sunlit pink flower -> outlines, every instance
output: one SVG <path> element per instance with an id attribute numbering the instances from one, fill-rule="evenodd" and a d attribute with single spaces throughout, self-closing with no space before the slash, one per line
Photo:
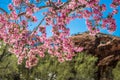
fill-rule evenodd
<path id="1" fill-rule="evenodd" d="M 14 5 L 15 6 L 19 6 L 20 5 L 22 0 L 12 0 L 12 1 Z"/>
<path id="2" fill-rule="evenodd" d="M 64 58 L 60 57 L 58 57 L 58 61 L 61 63 L 65 61 Z"/>
<path id="3" fill-rule="evenodd" d="M 109 5 L 112 7 L 110 8 L 116 8 L 116 5 L 114 4 Z"/>
<path id="4" fill-rule="evenodd" d="M 114 9 L 112 13 L 113 15 L 118 13 L 118 10 L 116 9 L 115 10 Z"/>
<path id="5" fill-rule="evenodd" d="M 9 10 L 13 10 L 14 8 L 12 4 L 9 4 L 8 6 Z"/>
<path id="6" fill-rule="evenodd" d="M 73 56 L 70 54 L 66 54 L 65 60 L 66 59 L 68 61 L 72 60 Z"/>
<path id="7" fill-rule="evenodd" d="M 39 52 L 39 56 L 42 58 L 46 55 L 42 52 Z"/>
<path id="8" fill-rule="evenodd" d="M 32 16 L 32 20 L 33 22 L 37 22 L 37 20 L 36 16 Z"/>
<path id="9" fill-rule="evenodd" d="M 106 10 L 106 5 L 104 4 L 103 3 L 101 7 L 103 12 L 104 11 Z"/>
<path id="10" fill-rule="evenodd" d="M 26 11 L 26 16 L 29 16 L 27 17 L 32 16 L 33 12 L 31 8 L 27 8 Z"/>
<path id="11" fill-rule="evenodd" d="M 76 47 L 73 49 L 77 52 L 79 52 L 83 51 L 84 48 L 82 47 Z"/>
<path id="12" fill-rule="evenodd" d="M 12 11 L 11 14 L 11 19 L 13 20 L 17 20 L 18 18 L 18 16 L 16 12 L 14 11 Z"/>

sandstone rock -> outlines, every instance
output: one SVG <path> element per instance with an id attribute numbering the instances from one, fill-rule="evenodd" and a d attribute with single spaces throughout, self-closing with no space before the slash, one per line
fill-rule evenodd
<path id="1" fill-rule="evenodd" d="M 80 34 L 70 37 L 70 40 L 71 38 L 73 42 L 76 46 L 80 46 L 84 47 L 84 50 L 82 50 L 88 54 L 92 54 L 94 56 L 98 57 L 98 63 L 97 61 L 96 66 L 98 66 L 98 72 L 97 70 L 98 79 L 96 80 L 113 80 L 112 71 L 112 70 L 116 65 L 119 60 L 120 62 L 120 37 L 112 36 L 107 34 L 99 33 L 95 36 L 93 36 L 89 35 L 89 32 L 85 32 L 85 33 Z"/>
<path id="2" fill-rule="evenodd" d="M 86 33 L 76 35 L 71 37 L 71 38 L 73 42 L 76 46 L 80 46 L 84 47 L 84 50 L 83 51 L 89 54 L 91 54 L 98 57 L 99 58 L 99 62 L 101 62 L 102 59 L 102 61 L 107 57 L 113 55 L 114 57 L 118 57 L 117 56 L 120 55 L 120 37 L 112 36 L 107 34 L 99 33 L 95 36 L 89 35 L 89 32 L 84 32 Z M 109 59 L 108 62 L 106 62 L 108 66 L 110 63 Z M 120 60 L 118 58 L 116 59 Z M 103 65 L 102 63 L 101 65 Z"/>

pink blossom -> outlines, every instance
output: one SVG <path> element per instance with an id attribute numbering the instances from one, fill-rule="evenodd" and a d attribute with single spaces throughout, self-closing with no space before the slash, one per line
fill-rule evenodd
<path id="1" fill-rule="evenodd" d="M 37 20 L 36 16 L 33 16 L 31 17 L 33 22 L 37 22 Z"/>
<path id="2" fill-rule="evenodd" d="M 33 7 L 34 12 L 40 11 L 39 10 L 39 8 L 37 7 Z"/>
<path id="3" fill-rule="evenodd" d="M 118 13 L 118 10 L 116 9 L 115 10 L 114 9 L 112 13 L 113 15 Z"/>
<path id="4" fill-rule="evenodd" d="M 76 47 L 73 49 L 77 52 L 79 52 L 83 51 L 84 48 L 82 47 Z"/>
<path id="5" fill-rule="evenodd" d="M 102 6 L 102 11 L 105 11 L 106 10 L 106 6 L 107 5 L 103 4 L 102 4 L 101 8 Z"/>
<path id="6" fill-rule="evenodd" d="M 38 60 L 35 56 L 31 56 L 26 62 L 26 68 L 30 68 L 29 69 L 34 66 L 37 65 Z"/>
<path id="7" fill-rule="evenodd" d="M 90 17 L 92 14 L 92 13 L 87 10 L 83 10 L 85 11 L 82 13 L 84 18 L 86 18 L 86 19 Z"/>
<path id="8" fill-rule="evenodd" d="M 41 0 L 36 0 L 36 2 L 39 2 Z"/>
<path id="9" fill-rule="evenodd" d="M 64 58 L 60 57 L 59 56 L 58 61 L 61 63 L 65 61 Z"/>
<path id="10" fill-rule="evenodd" d="M 39 52 L 39 56 L 42 58 L 46 55 L 42 52 Z"/>
<path id="11" fill-rule="evenodd" d="M 11 14 L 11 19 L 13 20 L 17 20 L 18 18 L 18 16 L 16 12 L 14 11 L 12 11 Z"/>
<path id="12" fill-rule="evenodd" d="M 111 4 L 111 8 L 116 8 L 116 5 L 115 4 Z"/>
<path id="13" fill-rule="evenodd" d="M 66 59 L 67 61 L 71 61 L 73 57 L 71 54 L 66 54 Z"/>
<path id="14" fill-rule="evenodd" d="M 30 8 L 27 8 L 26 11 L 26 16 L 28 17 L 32 16 L 33 12 L 34 11 Z"/>
<path id="15" fill-rule="evenodd" d="M 105 4 L 99 5 L 100 0 L 70 0 L 69 3 L 68 3 L 64 5 L 64 2 L 62 0 L 58 0 L 52 3 L 48 1 L 45 2 L 47 3 L 43 6 L 39 6 L 41 7 L 39 9 L 35 3 L 30 3 L 29 0 L 12 0 L 13 3 L 9 4 L 8 7 L 10 9 L 10 13 L 4 13 L 4 12 L 0 14 L 0 37 L 5 43 L 6 44 L 11 45 L 11 49 L 10 51 L 17 56 L 18 60 L 18 64 L 21 64 L 24 59 L 26 62 L 26 67 L 30 69 L 31 68 L 37 65 L 38 61 L 38 57 L 44 57 L 47 50 L 51 57 L 52 56 L 57 57 L 59 62 L 69 61 L 70 60 L 74 57 L 76 52 L 80 52 L 84 50 L 84 47 L 75 47 L 75 46 L 69 37 L 70 37 L 70 30 L 67 26 L 67 24 L 68 24 L 75 19 L 80 18 L 82 18 L 86 20 L 86 24 L 90 33 L 90 35 L 95 35 L 100 32 L 100 27 L 106 29 L 110 32 L 112 32 L 116 30 L 116 22 L 113 16 L 118 13 L 117 9 L 116 9 L 120 4 L 120 0 L 113 0 L 113 2 L 111 5 L 112 8 L 116 8 L 108 15 L 108 17 L 103 16 L 103 10 L 104 12 L 107 8 Z M 46 5 L 47 11 L 42 13 L 44 14 L 42 15 L 47 15 L 41 24 L 42 25 L 38 25 L 38 29 L 34 31 L 31 32 L 29 29 L 31 22 L 37 22 L 37 17 L 39 16 L 34 16 L 37 11 L 41 12 L 42 7 L 44 8 Z M 51 37 L 47 37 L 47 26 L 51 26 L 52 35 Z M 19 8 L 23 8 L 20 12 Z M 36 0 L 37 3 L 41 0 Z M 37 27 L 33 28 L 36 29 L 36 28 Z M 23 5 L 25 6 L 20 6 Z"/>
<path id="16" fill-rule="evenodd" d="M 26 26 L 28 25 L 26 24 L 28 24 L 26 20 L 22 20 L 21 23 L 21 25 Z"/>
<path id="17" fill-rule="evenodd" d="M 14 5 L 15 6 L 19 6 L 20 5 L 22 0 L 12 0 L 12 1 Z"/>
<path id="18" fill-rule="evenodd" d="M 31 2 L 28 0 L 24 0 L 26 4 L 29 4 Z"/>
<path id="19" fill-rule="evenodd" d="M 14 8 L 12 4 L 9 4 L 8 6 L 9 10 L 13 10 Z"/>

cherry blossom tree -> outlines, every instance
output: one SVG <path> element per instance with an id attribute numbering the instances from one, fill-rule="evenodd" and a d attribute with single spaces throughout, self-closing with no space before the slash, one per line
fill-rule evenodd
<path id="1" fill-rule="evenodd" d="M 77 18 L 83 18 L 86 20 L 86 24 L 91 35 L 96 35 L 100 30 L 98 29 L 103 28 L 109 30 L 107 31 L 112 32 L 116 30 L 116 22 L 113 16 L 118 13 L 117 7 L 120 5 L 120 0 L 113 0 L 112 5 L 111 3 L 111 8 L 113 8 L 113 11 L 106 17 L 103 16 L 103 12 L 107 9 L 105 4 L 99 5 L 100 0 L 66 0 L 66 3 L 61 0 L 46 0 L 44 5 L 40 6 L 42 5 L 39 4 L 41 0 L 12 0 L 12 2 L 8 6 L 9 11 L 10 9 L 10 13 L 6 12 L 3 8 L 0 8 L 1 12 L 0 17 L 0 39 L 4 41 L 9 48 L 9 51 L 15 54 L 18 59 L 18 64 L 21 64 L 25 59 L 26 63 L 26 68 L 30 68 L 38 64 L 39 57 L 42 58 L 45 56 L 45 52 L 47 52 L 52 56 L 57 57 L 59 62 L 62 62 L 72 60 L 72 59 L 76 54 L 74 53 L 79 52 L 80 52 L 84 49 L 81 47 L 75 47 L 69 37 L 70 37 L 70 29 L 65 26 L 71 22 L 69 21 L 72 21 Z M 48 9 L 43 14 L 44 17 L 39 23 L 36 27 L 34 27 L 33 31 L 29 31 L 28 27 L 30 27 L 29 24 L 31 22 L 37 22 L 39 16 L 35 16 L 34 14 L 42 10 L 43 9 Z M 50 26 L 52 26 L 52 35 L 51 37 L 47 37 L 46 28 Z M 45 22 L 45 25 L 42 25 L 43 22 Z M 37 34 L 41 33 L 40 34 L 40 35 Z"/>

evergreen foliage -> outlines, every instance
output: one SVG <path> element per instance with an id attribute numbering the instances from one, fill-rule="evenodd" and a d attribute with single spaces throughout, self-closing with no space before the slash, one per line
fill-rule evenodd
<path id="1" fill-rule="evenodd" d="M 117 65 L 113 70 L 112 72 L 114 77 L 114 80 L 120 80 L 120 60 Z"/>
<path id="2" fill-rule="evenodd" d="M 7 49 L 7 44 L 4 44 L 2 41 L 0 44 L 0 80 L 2 79 L 3 80 L 13 80 L 15 77 L 16 76 L 18 75 L 18 71 L 17 62 L 16 63 L 17 59 L 15 56 L 15 55 L 10 54 Z"/>
<path id="3" fill-rule="evenodd" d="M 45 56 L 45 58 L 40 58 L 39 63 L 39 64 L 31 69 L 29 69 L 25 68 L 25 63 L 24 63 L 21 65 L 17 65 L 16 59 L 17 59 L 14 55 L 10 55 L 6 57 L 1 61 L 0 62 L 0 79 L 7 80 L 33 80 L 37 79 L 44 80 L 96 80 L 94 79 L 95 77 L 95 73 L 97 70 L 97 66 L 96 68 L 95 64 L 97 60 L 97 58 L 92 56 L 85 53 L 77 53 L 77 57 L 76 55 L 72 61 L 67 61 L 62 63 L 58 62 L 57 58 L 53 57 L 52 58 L 48 55 Z M 2 48 L 1 50 L 3 50 Z"/>

